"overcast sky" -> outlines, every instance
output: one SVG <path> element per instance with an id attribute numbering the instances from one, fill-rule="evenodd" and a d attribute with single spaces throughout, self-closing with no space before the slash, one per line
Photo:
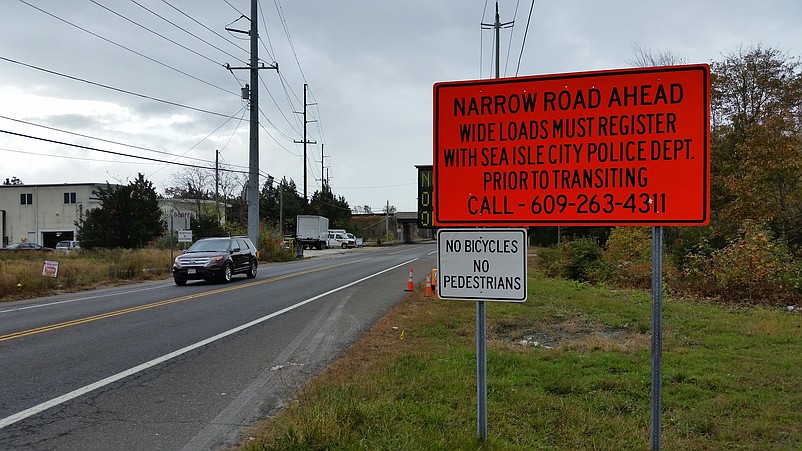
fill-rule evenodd
<path id="1" fill-rule="evenodd" d="M 249 58 L 247 37 L 224 28 L 248 29 L 249 0 L 1 0 L 0 15 L 0 180 L 16 176 L 26 184 L 101 182 L 126 183 L 142 172 L 161 194 L 187 167 L 108 153 L 112 152 L 205 167 L 213 167 L 216 149 L 231 168 L 248 172 L 248 113 L 239 91 L 248 80 L 247 70 L 227 71 L 222 65 L 245 66 Z M 401 211 L 416 211 L 416 165 L 432 164 L 432 87 L 435 82 L 492 78 L 493 33 L 480 25 L 494 21 L 494 3 L 483 0 L 354 0 L 260 0 L 260 60 L 278 65 L 280 70 L 260 70 L 260 170 L 263 176 L 293 179 L 303 194 L 303 141 L 303 84 L 308 83 L 308 140 L 317 142 L 308 146 L 308 195 L 321 188 L 321 177 L 327 177 L 335 195 L 344 196 L 350 206 L 380 211 L 387 202 Z M 793 57 L 802 57 L 802 0 L 714 1 L 537 0 L 529 22 L 531 0 L 500 0 L 500 21 L 515 23 L 502 31 L 502 75 L 507 77 L 632 67 L 634 45 L 653 52 L 672 52 L 689 64 L 718 62 L 727 54 L 758 45 L 778 49 Z"/>

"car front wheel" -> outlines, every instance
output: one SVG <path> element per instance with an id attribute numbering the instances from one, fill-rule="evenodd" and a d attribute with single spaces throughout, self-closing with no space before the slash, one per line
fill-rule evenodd
<path id="1" fill-rule="evenodd" d="M 256 260 L 254 260 L 256 259 L 252 260 L 249 268 L 247 273 L 246 274 L 248 278 L 255 278 L 257 274 L 257 268 L 258 264 Z"/>
<path id="2" fill-rule="evenodd" d="M 174 278 L 175 285 L 182 286 L 186 285 L 187 281 L 186 279 Z"/>
<path id="3" fill-rule="evenodd" d="M 226 264 L 221 275 L 221 280 L 223 283 L 227 283 L 231 281 L 232 277 L 233 271 L 231 264 Z"/>

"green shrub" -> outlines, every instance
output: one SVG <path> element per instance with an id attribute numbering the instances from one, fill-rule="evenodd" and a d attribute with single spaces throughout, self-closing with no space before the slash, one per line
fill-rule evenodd
<path id="1" fill-rule="evenodd" d="M 591 280 L 595 282 L 609 282 L 614 285 L 618 286 L 638 288 L 649 288 L 651 284 L 652 252 L 652 229 L 648 227 L 617 227 L 612 230 L 605 247 L 602 259 L 591 274 Z"/>
<path id="2" fill-rule="evenodd" d="M 724 249 L 712 249 L 704 243 L 698 246 L 695 252 L 689 256 L 688 261 L 681 275 L 682 287 L 693 294 L 715 297 L 727 302 L 734 302 L 777 306 L 797 302 L 800 298 L 800 268 L 798 262 L 794 261 L 784 242 L 773 237 L 766 225 L 749 222 L 739 232 L 737 236 L 729 240 Z"/>
<path id="3" fill-rule="evenodd" d="M 589 275 L 600 261 L 602 254 L 602 249 L 595 238 L 579 238 L 574 240 L 561 242 L 557 247 L 540 249 L 539 256 L 540 267 L 551 277 L 561 277 L 581 281 L 589 281 Z"/>
<path id="4" fill-rule="evenodd" d="M 261 227 L 257 247 L 259 251 L 259 259 L 263 261 L 273 262 L 294 260 L 295 256 L 292 250 L 286 244 L 282 235 L 277 230 Z"/>

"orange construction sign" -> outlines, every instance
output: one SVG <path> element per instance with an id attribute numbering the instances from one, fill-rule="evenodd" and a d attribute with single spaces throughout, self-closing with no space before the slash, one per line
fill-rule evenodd
<path id="1" fill-rule="evenodd" d="M 710 218 L 710 154 L 709 150 L 710 70 L 708 65 L 679 66 L 601 71 L 489 80 L 447 82 L 434 84 L 433 224 L 441 226 L 616 225 L 708 225 Z"/>

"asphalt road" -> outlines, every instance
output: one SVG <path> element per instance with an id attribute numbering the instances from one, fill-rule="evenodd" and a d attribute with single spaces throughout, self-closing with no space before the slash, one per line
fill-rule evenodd
<path id="1" fill-rule="evenodd" d="M 418 284 L 436 264 L 433 243 L 347 250 L 306 251 L 304 260 L 260 266 L 257 279 L 236 278 L 230 284 L 214 284 L 198 281 L 179 288 L 169 280 L 0 304 L 0 449 L 46 450 L 191 450 L 220 449 L 236 444 L 244 430 L 261 417 L 276 411 L 296 393 L 309 377 L 319 373 L 403 297 L 410 268 Z"/>

